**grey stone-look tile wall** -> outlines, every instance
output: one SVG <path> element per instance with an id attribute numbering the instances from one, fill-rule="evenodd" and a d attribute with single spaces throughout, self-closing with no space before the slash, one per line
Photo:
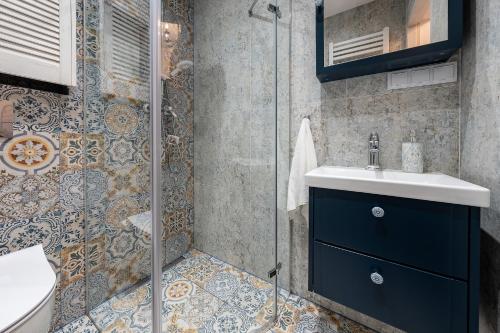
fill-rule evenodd
<path id="1" fill-rule="evenodd" d="M 194 247 L 263 278 L 267 278 L 267 272 L 273 267 L 274 245 L 275 185 L 274 177 L 275 161 L 274 151 L 275 143 L 275 115 L 273 103 L 273 81 L 274 65 L 272 16 L 267 10 L 267 4 L 259 2 L 254 9 L 256 17 L 249 17 L 248 12 L 253 0 L 239 1 L 226 0 L 210 1 L 194 1 L 194 43 L 195 57 L 194 90 L 194 204 L 195 212 L 194 235 Z M 288 171 L 288 52 L 280 53 L 278 71 L 280 79 L 279 95 L 280 105 L 278 116 L 280 120 L 278 152 L 280 156 L 279 173 L 280 222 L 286 227 L 289 223 L 284 212 Z M 282 2 L 283 23 L 278 27 L 278 37 L 281 48 L 288 49 L 288 19 L 290 13 Z M 290 242 L 283 240 L 283 246 L 287 246 Z"/>
<path id="2" fill-rule="evenodd" d="M 493 0 L 472 0 L 466 10 L 467 14 L 465 37 L 463 49 L 462 66 L 463 70 L 461 90 L 462 102 L 461 133 L 461 176 L 466 180 L 485 186 L 491 190 L 491 208 L 482 210 L 481 225 L 483 229 L 481 240 L 481 303 L 486 325 L 481 328 L 485 331 L 500 332 L 499 298 L 500 292 L 500 190 L 498 186 L 500 182 L 500 61 L 498 55 L 500 51 L 500 2 Z"/>
<path id="3" fill-rule="evenodd" d="M 375 131 L 379 133 L 381 142 L 381 167 L 392 169 L 401 169 L 401 143 L 407 139 L 411 129 L 415 129 L 418 141 L 423 143 L 425 151 L 424 158 L 424 167 L 427 172 L 441 172 L 454 176 L 458 176 L 459 142 L 459 87 L 457 83 L 399 90 L 387 90 L 387 74 L 383 73 L 322 84 L 321 115 L 326 148 L 325 164 L 332 165 L 363 167 L 367 165 L 367 143 L 370 132 Z"/>

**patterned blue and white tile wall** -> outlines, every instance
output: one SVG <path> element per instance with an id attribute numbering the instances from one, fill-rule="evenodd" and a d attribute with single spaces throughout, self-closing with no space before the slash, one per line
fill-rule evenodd
<path id="1" fill-rule="evenodd" d="M 87 251 L 87 308 L 91 310 L 111 297 L 149 276 L 151 271 L 150 184 L 149 170 L 150 166 L 149 96 L 147 90 L 136 89 L 138 79 L 126 82 L 117 80 L 107 65 L 111 50 L 112 40 L 108 30 L 104 33 L 108 17 L 101 1 L 87 0 L 85 10 L 85 64 L 86 68 L 85 89 L 85 137 L 87 145 L 86 189 Z M 192 147 L 192 98 L 193 77 L 188 70 L 181 74 L 169 80 L 165 100 L 169 101 L 162 110 L 167 121 L 164 135 L 173 134 L 179 137 L 179 143 L 173 146 L 164 141 L 162 191 L 163 217 L 164 265 L 180 257 L 192 246 L 192 191 L 193 186 Z M 164 50 L 164 57 L 174 64 L 182 60 L 192 60 L 192 7 L 189 1 L 164 1 L 163 21 L 181 26 L 181 32 L 177 41 Z M 143 0 L 128 1 L 121 15 L 129 15 L 148 26 L 142 15 Z M 167 106 L 171 106 L 177 117 L 174 127 L 169 117 Z M 142 65 L 138 63 L 126 65 L 138 69 Z M 145 49 L 149 47 L 146 40 L 143 45 Z M 174 132 L 166 133 L 167 129 Z"/>
<path id="2" fill-rule="evenodd" d="M 85 312 L 85 246 L 83 194 L 83 179 L 82 175 L 83 163 L 82 149 L 83 117 L 82 92 L 83 74 L 83 44 L 82 40 L 83 2 L 79 0 L 77 7 L 77 87 L 71 88 L 68 95 L 63 95 L 2 84 L 0 86 L 0 100 L 9 101 L 14 106 L 14 138 L 0 140 L 0 255 L 42 243 L 50 262 L 57 274 L 56 309 L 52 326 L 58 327 L 79 317 Z"/>
<path id="3" fill-rule="evenodd" d="M 13 104 L 15 116 L 15 138 L 0 141 L 0 255 L 42 243 L 58 278 L 54 329 L 72 321 L 117 293 L 134 285 L 150 273 L 150 236 L 146 229 L 121 223 L 133 215 L 147 224 L 150 198 L 149 187 L 149 115 L 146 98 L 140 100 L 127 97 L 127 91 L 120 86 L 116 95 L 110 94 L 102 85 L 107 74 L 103 68 L 103 54 L 107 36 L 103 32 L 102 0 L 78 0 L 77 17 L 78 85 L 65 95 L 1 84 L 0 99 Z M 165 249 L 164 264 L 176 259 L 191 247 L 193 214 L 193 177 L 192 72 L 186 71 L 170 82 L 169 98 L 179 119 L 173 133 L 181 138 L 178 145 L 165 150 L 164 176 L 164 233 Z M 189 1 L 165 1 L 164 19 L 182 25 L 183 29 L 178 42 L 169 54 L 173 63 L 185 59 L 192 60 L 192 6 Z"/>

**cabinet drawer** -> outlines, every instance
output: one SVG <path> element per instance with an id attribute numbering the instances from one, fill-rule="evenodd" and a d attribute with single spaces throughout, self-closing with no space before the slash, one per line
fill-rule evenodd
<path id="1" fill-rule="evenodd" d="M 313 236 L 315 240 L 350 249 L 403 264 L 456 278 L 467 279 L 468 261 L 468 231 L 469 209 L 464 206 L 360 193 L 312 188 L 313 198 Z"/>
<path id="2" fill-rule="evenodd" d="M 403 266 L 335 247 L 315 242 L 314 246 L 313 279 L 312 287 L 314 292 L 401 329 L 413 333 L 467 333 L 467 286 L 465 282 L 438 276 L 434 274 Z M 374 283 L 371 276 L 374 272 L 380 275 L 372 277 L 381 284 Z"/>

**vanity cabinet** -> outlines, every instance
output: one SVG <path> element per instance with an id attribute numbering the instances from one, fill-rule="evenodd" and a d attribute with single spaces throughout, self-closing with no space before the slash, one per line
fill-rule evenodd
<path id="1" fill-rule="evenodd" d="M 478 333 L 479 257 L 479 208 L 453 204 L 311 187 L 310 196 L 309 290 L 410 333 L 424 332 L 429 333 Z"/>

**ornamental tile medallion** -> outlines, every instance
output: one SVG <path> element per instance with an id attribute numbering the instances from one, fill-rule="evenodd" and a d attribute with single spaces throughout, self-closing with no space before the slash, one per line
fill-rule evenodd
<path id="1" fill-rule="evenodd" d="M 106 301 L 106 299 L 108 296 L 109 282 L 108 277 L 106 272 L 102 271 L 98 271 L 94 272 L 87 272 L 86 277 L 87 284 L 93 287 L 88 289 L 86 301 L 89 309 L 92 309 L 96 307 L 100 304 Z M 105 314 L 109 316 L 109 312 Z"/>
<path id="2" fill-rule="evenodd" d="M 91 272 L 95 273 L 96 272 L 104 269 L 105 263 L 105 236 L 103 235 L 86 241 L 87 246 L 86 251 L 86 259 L 87 269 Z"/>
<path id="3" fill-rule="evenodd" d="M 112 201 L 107 208 L 106 213 L 106 224 L 107 230 L 110 234 L 114 231 L 120 231 L 123 229 L 130 228 L 128 220 L 131 217 L 137 215 L 140 211 L 140 203 L 136 199 L 131 196 L 125 196 L 123 197 L 117 198 Z"/>
<path id="4" fill-rule="evenodd" d="M 42 244 L 45 252 L 49 259 L 52 257 L 57 257 L 57 254 L 60 250 L 60 239 L 61 235 L 60 224 L 60 212 L 51 212 L 46 215 L 28 219 L 21 219 L 4 224 L 0 224 L 0 255 L 6 254 L 37 245 Z M 52 263 L 58 268 L 59 265 Z"/>
<path id="5" fill-rule="evenodd" d="M 133 164 L 137 162 L 137 156 L 138 150 L 134 141 L 124 137 L 121 137 L 117 139 L 109 138 L 109 145 L 106 141 L 106 156 L 107 158 L 106 163 L 110 166 L 115 168 Z"/>
<path id="6" fill-rule="evenodd" d="M 108 254 L 114 259 L 121 259 L 125 261 L 131 260 L 132 257 L 133 259 L 135 247 L 137 240 L 132 231 L 125 230 L 121 230 L 114 235 L 110 235 L 108 241 Z"/>
<path id="7" fill-rule="evenodd" d="M 18 176 L 40 174 L 46 173 L 57 168 L 59 161 L 59 147 L 58 140 L 54 136 L 49 133 L 35 133 L 25 132 L 16 135 L 12 138 L 4 142 L 0 145 L 0 169 L 2 169 L 8 174 Z"/>
<path id="8" fill-rule="evenodd" d="M 182 231 L 186 229 L 187 225 L 187 209 L 181 209 L 172 212 L 168 212 L 163 214 L 162 218 L 163 226 L 162 235 L 162 239 L 165 240 L 168 238 L 178 234 Z"/>
<path id="9" fill-rule="evenodd" d="M 68 211 L 80 211 L 84 209 L 84 186 L 83 171 L 66 171 L 61 174 L 60 179 L 60 203 L 61 207 Z"/>
<path id="10" fill-rule="evenodd" d="M 104 117 L 106 127 L 112 134 L 119 135 L 129 135 L 134 133 L 137 129 L 139 125 L 140 120 L 138 115 L 136 111 L 130 106 L 125 104 L 113 104 L 107 107 Z"/>
<path id="11" fill-rule="evenodd" d="M 60 131 L 60 100 L 59 95 L 53 93 L 49 93 L 37 90 L 33 90 L 25 88 L 6 85 L 0 85 L 0 100 L 6 100 L 12 102 L 14 106 L 14 112 L 15 116 L 14 129 L 20 131 L 35 131 L 54 133 Z"/>
<path id="12" fill-rule="evenodd" d="M 63 288 L 67 286 L 76 282 L 76 281 L 84 278 L 85 270 L 85 244 L 81 243 L 73 246 L 67 247 L 62 248 L 61 254 L 62 276 L 62 286 Z"/>
<path id="13" fill-rule="evenodd" d="M 138 164 L 128 167 L 110 169 L 108 172 L 108 195 L 111 197 L 115 197 L 121 195 L 144 193 L 149 193 L 150 180 L 149 171 L 149 166 L 145 164 Z"/>
<path id="14" fill-rule="evenodd" d="M 44 175 L 31 175 L 20 177 L 0 176 L 2 179 L 6 177 L 11 180 L 7 182 L 0 182 L 0 217 L 4 220 L 13 220 L 26 219 L 45 214 L 56 209 L 58 204 L 59 196 L 59 173 L 49 173 Z"/>
<path id="15" fill-rule="evenodd" d="M 168 285 L 165 291 L 164 298 L 169 302 L 181 302 L 190 297 L 193 293 L 195 289 L 195 285 L 191 281 L 185 280 L 178 280 Z"/>
<path id="16" fill-rule="evenodd" d="M 60 134 L 60 150 L 61 170 L 81 170 L 83 167 L 83 140 L 81 134 L 73 133 L 67 133 L 65 132 Z"/>
<path id="17" fill-rule="evenodd" d="M 104 168 L 104 134 L 87 134 L 86 137 L 85 143 L 86 163 L 86 167 L 94 169 L 97 168 Z"/>
<path id="18" fill-rule="evenodd" d="M 60 309 L 61 320 L 62 324 L 71 322 L 77 319 L 81 316 L 85 314 L 85 295 L 86 297 L 85 288 L 85 279 L 80 279 L 75 282 L 67 286 L 61 290 L 61 297 Z M 63 331 L 65 332 L 78 333 L 85 333 L 98 332 L 97 330 L 93 331 L 88 329 L 84 326 L 76 331 L 76 329 Z"/>
<path id="19" fill-rule="evenodd" d="M 85 227 L 84 211 L 74 211 L 63 209 L 62 214 L 61 220 L 63 233 L 61 242 L 63 247 L 67 246 L 71 246 L 85 241 Z"/>

